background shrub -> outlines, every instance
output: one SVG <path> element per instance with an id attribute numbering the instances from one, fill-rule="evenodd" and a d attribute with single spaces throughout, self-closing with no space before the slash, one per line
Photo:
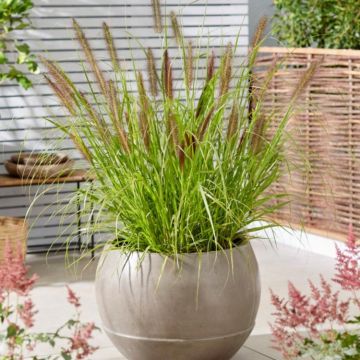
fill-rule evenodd
<path id="1" fill-rule="evenodd" d="M 28 76 L 28 73 L 37 74 L 39 70 L 35 55 L 31 53 L 29 45 L 22 41 L 18 41 L 14 35 L 15 31 L 20 31 L 29 28 L 31 25 L 29 18 L 29 13 L 33 6 L 32 0 L 0 0 L 0 84 L 5 81 L 15 81 L 25 89 L 32 87 L 32 83 Z"/>
<path id="2" fill-rule="evenodd" d="M 274 35 L 283 45 L 291 47 L 309 47 L 355 49 L 360 49 L 360 7 L 359 0 L 274 0 L 275 12 L 272 29 Z"/>

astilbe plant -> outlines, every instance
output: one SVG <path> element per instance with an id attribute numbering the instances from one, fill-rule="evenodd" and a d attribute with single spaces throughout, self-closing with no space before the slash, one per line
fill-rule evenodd
<path id="1" fill-rule="evenodd" d="M 257 34 L 257 40 L 243 65 L 235 67 L 233 61 L 237 56 L 237 44 L 228 44 L 219 59 L 213 51 L 201 50 L 185 38 L 176 14 L 170 13 L 175 40 L 165 36 L 164 44 L 174 43 L 178 45 L 177 59 L 181 58 L 183 82 L 174 82 L 174 66 L 169 47 L 165 46 L 162 53 L 162 70 L 158 73 L 154 54 L 151 49 L 144 49 L 148 64 L 149 91 L 142 72 L 133 65 L 133 71 L 129 70 L 125 61 L 119 61 L 109 27 L 104 23 L 104 34 L 112 66 L 112 72 L 103 72 L 82 29 L 77 22 L 73 21 L 76 36 L 85 55 L 84 71 L 89 87 L 87 93 L 79 89 L 57 63 L 47 59 L 42 60 L 48 71 L 46 79 L 66 110 L 68 119 L 48 119 L 69 137 L 90 164 L 90 170 L 96 180 L 92 185 L 76 194 L 73 202 L 84 201 L 84 214 L 89 210 L 87 204 L 96 204 L 97 215 L 93 224 L 83 225 L 88 233 L 110 233 L 109 243 L 126 252 L 136 251 L 161 253 L 168 257 L 191 252 L 223 251 L 251 238 L 251 232 L 260 229 L 252 224 L 265 218 L 283 203 L 281 195 L 266 191 L 279 176 L 283 157 L 281 149 L 287 120 L 290 115 L 290 109 L 278 121 L 279 125 L 270 138 L 264 135 L 272 120 L 271 111 L 265 113 L 262 107 L 263 89 L 259 89 L 249 117 L 248 85 L 261 39 L 261 28 Z M 205 58 L 204 80 L 199 64 Z"/>
<path id="2" fill-rule="evenodd" d="M 68 286 L 68 302 L 74 306 L 75 312 L 74 316 L 53 332 L 32 332 L 37 311 L 30 295 L 32 289 L 39 277 L 35 274 L 29 276 L 27 267 L 24 262 L 24 257 L 21 249 L 15 250 L 8 243 L 4 250 L 4 256 L 0 263 L 0 360 L 21 360 L 25 358 L 35 360 L 55 360 L 59 359 L 70 360 L 88 359 L 98 348 L 89 343 L 96 328 L 93 322 L 82 323 L 80 319 L 80 300 Z M 37 355 L 37 346 L 42 343 L 49 344 L 55 351 L 54 355 L 42 356 Z M 57 348 L 57 341 L 61 341 L 62 345 Z"/>
<path id="3" fill-rule="evenodd" d="M 274 324 L 271 325 L 273 338 L 274 348 L 281 352 L 285 359 L 299 359 L 306 358 L 326 360 L 355 360 L 360 358 L 360 305 L 358 294 L 360 287 L 360 242 L 357 242 L 351 229 L 350 231 L 346 249 L 342 250 L 336 247 L 337 255 L 337 260 L 335 268 L 335 275 L 332 280 L 333 284 L 321 277 L 319 287 L 309 280 L 310 295 L 302 294 L 290 281 L 288 288 L 288 299 L 282 299 L 271 291 L 271 300 L 275 310 L 274 314 L 275 318 Z M 345 300 L 341 298 L 342 293 L 338 290 L 334 290 L 332 285 L 339 284 L 343 291 L 349 292 L 349 296 Z M 351 310 L 359 311 L 359 315 L 354 318 L 350 316 Z"/>

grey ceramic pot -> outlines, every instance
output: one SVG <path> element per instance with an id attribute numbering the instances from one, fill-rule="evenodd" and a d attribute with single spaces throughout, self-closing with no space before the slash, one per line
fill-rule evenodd
<path id="1" fill-rule="evenodd" d="M 164 264 L 164 258 L 157 254 L 146 254 L 140 263 L 141 253 L 136 253 L 126 256 L 115 250 L 105 253 L 100 261 L 96 281 L 96 293 L 98 306 L 103 324 L 103 328 L 117 349 L 129 360 L 230 360 L 239 349 L 252 331 L 260 300 L 260 287 L 257 260 L 249 243 L 233 250 L 232 261 L 229 249 L 225 253 L 215 252 L 204 253 L 200 259 L 198 254 L 187 254 L 177 263 L 168 259 Z"/>

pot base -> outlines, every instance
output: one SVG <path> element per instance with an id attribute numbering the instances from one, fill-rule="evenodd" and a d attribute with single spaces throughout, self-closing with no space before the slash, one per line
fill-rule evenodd
<path id="1" fill-rule="evenodd" d="M 162 360 L 164 355 L 167 354 L 168 358 L 172 360 L 230 360 L 237 352 L 246 340 L 254 327 L 252 327 L 244 331 L 226 336 L 203 339 L 158 339 L 124 335 L 115 333 L 105 328 L 103 328 L 117 349 L 129 360 Z"/>

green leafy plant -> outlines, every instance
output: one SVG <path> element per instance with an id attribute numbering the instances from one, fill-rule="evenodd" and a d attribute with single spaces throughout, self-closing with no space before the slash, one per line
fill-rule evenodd
<path id="1" fill-rule="evenodd" d="M 291 47 L 308 47 L 313 46 L 323 48 L 356 49 L 360 49 L 360 17 L 359 4 L 358 0 L 274 0 L 275 10 L 275 14 L 272 28 L 274 36 L 285 45 Z"/>
<path id="2" fill-rule="evenodd" d="M 66 109 L 68 120 L 48 119 L 72 139 L 89 163 L 91 171 L 97 180 L 85 190 L 80 190 L 73 199 L 73 204 L 82 199 L 84 215 L 89 211 L 89 203 L 95 204 L 98 212 L 94 224 L 86 224 L 85 231 L 90 234 L 100 232 L 110 234 L 108 244 L 127 252 L 135 251 L 160 253 L 170 257 L 192 252 L 223 251 L 250 240 L 253 232 L 272 224 L 256 226 L 257 221 L 264 219 L 285 202 L 280 194 L 268 192 L 269 187 L 279 177 L 284 159 L 281 151 L 286 125 L 295 96 L 290 101 L 290 106 L 276 128 L 269 132 L 273 117 L 270 111 L 264 112 L 261 105 L 265 89 L 259 89 L 251 95 L 255 101 L 249 117 L 249 102 L 248 85 L 261 37 L 261 28 L 257 33 L 253 48 L 243 66 L 234 69 L 233 61 L 238 45 L 228 44 L 216 66 L 217 59 L 214 52 L 207 53 L 195 47 L 184 38 L 173 13 L 172 21 L 182 63 L 183 82 L 176 89 L 173 74 L 173 65 L 167 45 L 163 50 L 161 74 L 157 73 L 152 50 L 144 50 L 148 60 L 149 92 L 146 86 L 142 72 L 134 67 L 134 72 L 124 70 L 126 65 L 119 61 L 108 26 L 102 25 L 114 72 L 108 73 L 101 71 L 84 33 L 74 19 L 73 25 L 91 71 L 84 71 L 90 87 L 87 95 L 79 90 L 58 64 L 46 59 L 42 59 L 48 70 L 46 79 Z M 207 64 L 203 70 L 205 79 L 201 80 L 200 60 L 207 58 Z M 272 69 L 268 75 L 268 82 L 276 68 Z M 135 73 L 136 83 L 130 81 Z M 171 41 L 167 38 L 165 44 Z"/>
<path id="3" fill-rule="evenodd" d="M 27 28 L 31 25 L 28 17 L 29 13 L 33 6 L 33 2 L 30 0 L 4 0 L 0 2 L 0 83 L 8 80 L 12 81 L 13 80 L 20 84 L 25 89 L 32 87 L 32 83 L 28 76 L 23 72 L 19 66 L 24 65 L 30 73 L 39 73 L 38 65 L 36 61 L 35 55 L 31 54 L 29 45 L 23 42 L 19 42 L 11 37 L 12 33 L 18 30 L 22 30 Z M 8 58 L 8 53 L 12 51 L 17 52 L 14 61 Z"/>

